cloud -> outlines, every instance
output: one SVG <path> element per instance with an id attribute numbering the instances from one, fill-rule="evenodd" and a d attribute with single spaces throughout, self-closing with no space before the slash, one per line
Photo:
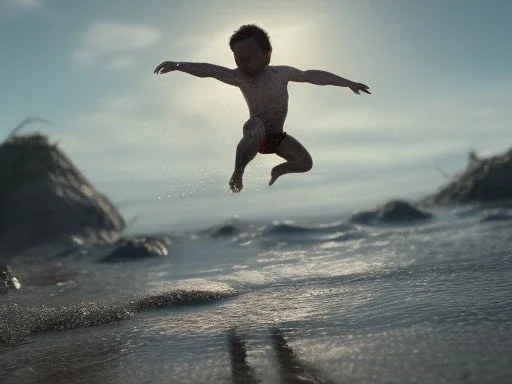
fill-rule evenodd
<path id="1" fill-rule="evenodd" d="M 131 95 L 123 95 L 119 96 L 107 96 L 103 98 L 104 105 L 106 106 L 108 110 L 123 111 L 128 111 L 137 107 L 140 102 L 135 96 Z"/>
<path id="2" fill-rule="evenodd" d="M 154 45 L 161 38 L 161 33 L 158 29 L 148 26 L 110 21 L 95 21 L 88 27 L 83 36 L 81 45 L 73 51 L 72 56 L 73 59 L 87 65 L 93 64 L 98 58 L 105 57 L 110 61 L 105 67 L 105 69 L 125 69 L 132 65 L 132 59 L 126 56 L 127 53 L 146 49 Z M 124 56 L 117 56 L 121 54 L 125 54 Z"/>
<path id="3" fill-rule="evenodd" d="M 147 179 L 175 177 L 181 175 L 186 179 L 194 170 L 210 174 L 205 168 L 210 169 L 222 166 L 226 174 L 230 172 L 234 156 L 235 142 L 241 135 L 241 125 L 230 125 L 218 120 L 204 121 L 202 117 L 186 111 L 181 112 L 173 106 L 172 100 L 180 97 L 164 86 L 154 74 L 150 79 L 145 79 L 128 92 L 113 94 L 103 97 L 101 107 L 76 115 L 71 119 L 62 123 L 66 128 L 58 134 L 57 138 L 62 147 L 77 163 L 92 180 L 103 180 L 113 178 L 131 179 L 136 178 Z"/>
<path id="4" fill-rule="evenodd" d="M 129 57 L 118 57 L 112 61 L 107 65 L 106 65 L 105 69 L 110 70 L 119 70 L 126 69 L 132 66 L 133 64 L 133 59 Z"/>
<path id="5" fill-rule="evenodd" d="M 43 6 L 43 0 L 6 0 L 6 3 L 14 8 L 23 9 L 28 9 L 39 8 Z"/>
<path id="6" fill-rule="evenodd" d="M 110 22 L 96 21 L 91 24 L 84 36 L 84 46 L 96 52 L 122 52 L 138 50 L 150 47 L 157 42 L 161 35 L 159 31 L 153 27 L 116 22 Z"/>
<path id="7" fill-rule="evenodd" d="M 84 48 L 79 48 L 74 51 L 72 55 L 73 60 L 74 60 L 85 66 L 89 66 L 93 64 L 95 60 L 95 54 L 92 50 Z"/>
<path id="8" fill-rule="evenodd" d="M 420 141 L 412 140 L 402 143 L 385 143 L 381 144 L 369 141 L 366 145 L 363 143 L 354 144 L 350 142 L 325 144 L 324 146 L 317 146 L 311 150 L 314 159 L 318 159 L 322 163 L 339 164 L 340 168 L 347 167 L 366 167 L 371 165 L 374 168 L 385 168 L 414 163 L 425 162 L 432 162 L 444 156 L 456 153 L 464 153 L 468 148 L 467 142 L 460 140 L 448 140 L 433 139 Z"/>
<path id="9" fill-rule="evenodd" d="M 22 13 L 30 11 L 40 10 L 44 8 L 43 0 L 4 0 L 0 2 L 0 19 L 9 18 L 15 17 Z"/>
<path id="10" fill-rule="evenodd" d="M 72 118 L 70 121 L 66 122 L 66 131 L 59 134 L 57 138 L 61 146 L 86 174 L 90 175 L 94 180 L 103 179 L 117 178 L 121 175 L 126 179 L 143 175 L 147 178 L 151 178 L 162 173 L 161 169 L 163 164 L 174 156 L 178 156 L 185 150 L 185 146 L 178 145 L 173 138 L 165 134 L 159 124 L 154 124 L 149 120 L 135 116 L 126 111 L 106 108 L 98 111 L 85 112 Z M 168 151 L 172 152 L 173 156 L 168 155 Z"/>

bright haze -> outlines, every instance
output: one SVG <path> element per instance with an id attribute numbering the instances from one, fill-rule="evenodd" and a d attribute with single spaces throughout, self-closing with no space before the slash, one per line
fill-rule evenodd
<path id="1" fill-rule="evenodd" d="M 57 142 L 96 187 L 105 193 L 130 216 L 140 212 L 147 224 L 175 226 L 190 217 L 214 218 L 240 215 L 249 217 L 267 213 L 332 210 L 345 211 L 395 197 L 409 198 L 431 192 L 445 181 L 441 171 L 451 175 L 464 167 L 470 148 L 483 156 L 505 150 L 511 144 L 512 34 L 512 2 L 501 1 L 452 0 L 448 1 L 261 1 L 257 2 L 207 1 L 122 0 L 102 1 L 0 0 L 0 36 L 1 58 L 0 129 L 3 136 L 26 117 L 39 117 L 52 121 L 52 125 L 30 125 L 21 132 L 39 129 Z M 152 70 L 164 60 L 206 62 L 233 68 L 235 64 L 228 43 L 229 37 L 241 24 L 256 23 L 268 31 L 273 46 L 272 65 L 286 64 L 302 69 L 323 69 L 369 86 L 373 95 L 355 95 L 345 88 L 292 83 L 289 87 L 290 105 L 285 130 L 303 142 L 313 156 L 314 169 L 307 174 L 283 176 L 271 189 L 266 186 L 272 166 L 280 162 L 276 156 L 258 156 L 246 171 L 244 191 L 237 197 L 228 193 L 227 182 L 233 170 L 235 149 L 248 113 L 240 90 L 211 79 L 202 79 L 176 72 L 157 77 Z"/>

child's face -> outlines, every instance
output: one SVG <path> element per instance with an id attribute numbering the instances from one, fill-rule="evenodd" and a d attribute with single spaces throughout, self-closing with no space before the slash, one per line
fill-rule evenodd
<path id="1" fill-rule="evenodd" d="M 234 44 L 233 49 L 234 56 L 237 67 L 243 71 L 246 75 L 252 76 L 256 75 L 262 71 L 270 62 L 270 52 L 266 53 L 250 38 L 248 39 Z"/>

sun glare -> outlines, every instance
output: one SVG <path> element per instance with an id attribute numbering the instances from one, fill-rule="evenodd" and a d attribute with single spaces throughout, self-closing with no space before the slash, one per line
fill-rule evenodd
<path id="1" fill-rule="evenodd" d="M 202 79 L 198 81 L 187 81 L 188 85 L 180 90 L 181 99 L 185 108 L 193 109 L 195 113 L 212 117 L 219 116 L 233 119 L 233 115 L 245 117 L 247 108 L 238 89 L 213 81 Z M 288 24 L 266 23 L 262 22 L 257 24 L 268 31 L 273 48 L 273 52 L 271 65 L 292 65 L 303 69 L 314 61 L 310 56 L 311 47 L 316 46 L 316 33 L 310 33 L 318 27 L 310 20 L 303 23 Z M 228 44 L 229 37 L 238 26 L 232 25 L 213 35 L 204 33 L 203 38 L 196 36 L 189 36 L 187 40 L 193 48 L 186 60 L 193 62 L 207 62 L 232 68 L 236 67 L 233 56 Z"/>

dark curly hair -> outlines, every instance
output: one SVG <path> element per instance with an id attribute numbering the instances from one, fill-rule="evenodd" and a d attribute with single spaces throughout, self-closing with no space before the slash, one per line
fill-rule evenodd
<path id="1" fill-rule="evenodd" d="M 253 24 L 248 24 L 246 25 L 242 25 L 239 29 L 234 32 L 229 41 L 230 47 L 232 51 L 235 43 L 243 41 L 249 38 L 253 38 L 256 44 L 265 52 L 271 51 L 272 48 L 269 37 L 266 31 L 258 26 Z"/>

